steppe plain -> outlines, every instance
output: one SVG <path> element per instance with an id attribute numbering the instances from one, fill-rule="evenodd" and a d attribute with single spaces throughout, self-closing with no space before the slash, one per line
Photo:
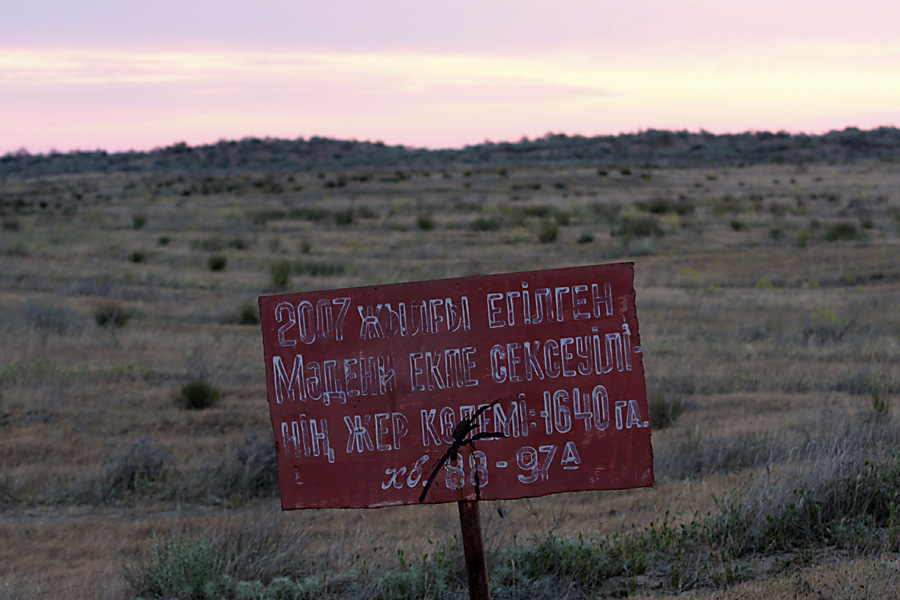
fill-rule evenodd
<path id="1" fill-rule="evenodd" d="M 167 550 L 211 552 L 227 563 L 185 597 L 466 597 L 456 506 L 281 512 L 273 475 L 272 444 L 256 298 L 266 294 L 634 260 L 648 394 L 654 409 L 655 488 L 485 503 L 482 511 L 495 597 L 851 598 L 896 597 L 900 584 L 900 501 L 896 402 L 900 380 L 900 162 L 859 163 L 672 168 L 559 166 L 369 169 L 204 175 L 138 174 L 66 175 L 0 179 L 0 599 L 162 597 L 173 592 L 150 585 L 149 574 Z M 189 409 L 179 402 L 185 383 L 204 381 L 222 396 L 209 408 Z M 604 555 L 621 564 L 601 575 Z"/>

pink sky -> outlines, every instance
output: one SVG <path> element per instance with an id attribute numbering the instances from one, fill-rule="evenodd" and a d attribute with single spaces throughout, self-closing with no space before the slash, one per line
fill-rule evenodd
<path id="1" fill-rule="evenodd" d="M 576 1 L 522 0 L 429 2 L 310 1 L 159 0 L 152 2 L 32 0 L 5 6 L 0 24 L 0 154 L 25 148 L 32 152 L 80 149 L 147 149 L 180 141 L 198 144 L 252 136 L 293 138 L 317 135 L 429 147 L 457 147 L 490 139 L 496 141 L 542 136 L 546 131 L 590 135 L 658 128 L 730 132 L 780 129 L 815 133 L 852 126 L 867 128 L 900 123 L 900 3 L 893 1 L 689 0 Z"/>

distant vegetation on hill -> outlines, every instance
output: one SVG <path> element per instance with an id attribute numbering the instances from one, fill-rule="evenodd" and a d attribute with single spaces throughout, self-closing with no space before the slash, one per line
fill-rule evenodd
<path id="1" fill-rule="evenodd" d="M 353 168 L 368 167 L 440 167 L 469 164 L 575 164 L 665 166 L 694 166 L 706 164 L 736 164 L 828 162 L 847 163 L 863 159 L 896 160 L 900 155 L 900 129 L 889 126 L 865 131 L 853 127 L 820 135 L 756 132 L 718 135 L 706 132 L 647 130 L 636 133 L 591 137 L 548 134 L 538 139 L 523 139 L 517 142 L 487 142 L 458 149 L 433 150 L 389 145 L 379 142 L 338 140 L 316 137 L 295 140 L 250 138 L 191 147 L 183 142 L 145 152 L 134 151 L 110 153 L 101 150 L 33 155 L 24 150 L 0 156 L 0 176 L 36 176 L 74 173 L 240 171 Z"/>

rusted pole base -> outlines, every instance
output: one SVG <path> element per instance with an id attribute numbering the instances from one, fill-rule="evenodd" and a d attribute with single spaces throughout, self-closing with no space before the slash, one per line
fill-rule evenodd
<path id="1" fill-rule="evenodd" d="M 460 520 L 463 546 L 467 571 L 470 600 L 490 600 L 490 590 L 489 586 L 478 502 L 474 501 L 459 501 L 458 505 Z"/>

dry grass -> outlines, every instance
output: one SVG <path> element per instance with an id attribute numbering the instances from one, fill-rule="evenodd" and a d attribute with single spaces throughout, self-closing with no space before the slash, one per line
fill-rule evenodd
<path id="1" fill-rule="evenodd" d="M 632 169 L 633 175 L 584 168 L 520 169 L 394 173 L 284 173 L 280 192 L 237 186 L 204 195 L 181 196 L 185 183 L 166 176 L 131 175 L 54 177 L 0 181 L 0 196 L 24 193 L 25 204 L 0 204 L 0 241 L 0 598 L 60 597 L 87 598 L 121 597 L 128 588 L 123 574 L 143 557 L 155 532 L 207 532 L 209 539 L 243 529 L 302 538 L 305 573 L 336 574 L 359 568 L 359 560 L 388 561 L 434 552 L 435 544 L 449 544 L 458 529 L 455 506 L 280 513 L 262 453 L 271 437 L 259 329 L 242 316 L 258 295 L 280 288 L 305 290 L 633 260 L 649 391 L 683 402 L 683 413 L 653 435 L 659 484 L 652 490 L 568 495 L 484 505 L 486 541 L 492 553 L 552 530 L 558 536 L 602 534 L 671 517 L 677 524 L 719 510 L 714 500 L 744 489 L 765 469 L 791 469 L 814 440 L 826 440 L 838 424 L 889 420 L 900 389 L 900 310 L 900 168 L 890 162 L 844 166 L 820 165 L 698 169 Z M 790 568 L 762 552 L 749 580 L 732 586 L 691 589 L 695 597 L 874 597 L 897 588 L 896 556 L 821 551 L 816 558 Z M 176 402 L 185 383 L 204 380 L 222 391 L 218 404 L 203 411 L 185 411 Z M 164 468 L 144 472 L 128 457 L 148 459 L 160 458 Z M 227 258 L 227 269 L 212 272 L 208 263 L 211 254 Z M 99 322 L 97 314 L 127 315 L 127 319 Z M 649 583 L 637 593 L 663 594 Z"/>

